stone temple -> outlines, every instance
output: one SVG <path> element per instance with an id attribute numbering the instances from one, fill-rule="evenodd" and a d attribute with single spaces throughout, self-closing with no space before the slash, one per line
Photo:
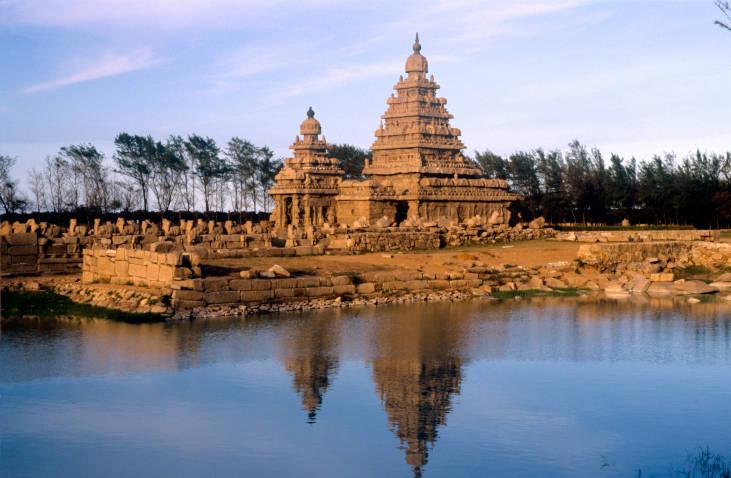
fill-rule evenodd
<path id="1" fill-rule="evenodd" d="M 295 157 L 287 160 L 270 193 L 275 201 L 274 220 L 279 228 L 295 225 L 374 224 L 417 225 L 427 223 L 447 224 L 465 221 L 478 215 L 493 224 L 507 223 L 510 217 L 509 205 L 517 196 L 509 191 L 507 181 L 487 178 L 477 166 L 462 155 L 464 145 L 459 138 L 461 131 L 450 125 L 451 114 L 445 109 L 446 99 L 437 96 L 438 85 L 432 75 L 428 77 L 428 60 L 422 55 L 418 35 L 405 65 L 406 77 L 401 76 L 387 102 L 388 107 L 375 134 L 376 139 L 372 146 L 373 157 L 364 167 L 365 180 L 344 180 L 336 160 L 327 156 L 327 145 L 324 139 L 320 139 L 321 127 L 311 108 L 300 129 L 303 139 L 297 138 L 293 146 Z"/>

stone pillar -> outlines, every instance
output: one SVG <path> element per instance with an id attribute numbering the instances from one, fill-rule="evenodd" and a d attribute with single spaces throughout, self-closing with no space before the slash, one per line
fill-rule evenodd
<path id="1" fill-rule="evenodd" d="M 415 200 L 408 202 L 408 206 L 409 206 L 407 214 L 407 218 L 413 220 L 415 220 L 419 218 L 419 202 Z"/>
<path id="2" fill-rule="evenodd" d="M 299 197 L 297 196 L 293 196 L 292 199 L 292 209 L 291 213 L 292 219 L 292 224 L 296 226 L 299 225 L 300 206 Z"/>

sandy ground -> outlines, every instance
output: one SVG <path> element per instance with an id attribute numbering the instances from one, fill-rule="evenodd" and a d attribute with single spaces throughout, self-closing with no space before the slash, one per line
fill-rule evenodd
<path id="1" fill-rule="evenodd" d="M 204 275 L 226 275 L 249 269 L 264 270 L 277 263 L 294 274 L 316 274 L 324 272 L 339 273 L 402 269 L 420 270 L 427 273 L 453 271 L 463 271 L 466 262 L 478 261 L 487 265 L 510 264 L 528 267 L 558 261 L 571 261 L 575 259 L 580 244 L 574 243 L 539 240 L 518 242 L 507 245 L 476 246 L 404 253 L 375 253 L 345 256 L 325 256 L 225 259 L 208 260 L 204 262 Z"/>

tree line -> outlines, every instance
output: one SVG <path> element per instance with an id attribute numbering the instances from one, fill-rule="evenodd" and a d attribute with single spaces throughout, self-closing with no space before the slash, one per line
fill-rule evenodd
<path id="1" fill-rule="evenodd" d="M 187 137 L 171 136 L 162 142 L 151 137 L 122 133 L 116 136 L 111 166 L 92 144 L 67 146 L 46 160 L 43 168 L 29 170 L 27 183 L 30 197 L 25 197 L 9 173 L 15 159 L 0 155 L 0 206 L 7 212 L 27 210 L 60 212 L 76 210 L 82 207 L 100 212 L 123 211 L 194 211 L 201 206 L 206 213 L 213 211 L 267 211 L 272 203 L 267 194 L 282 163 L 269 148 L 235 137 L 221 150 L 212 138 L 193 135 Z M 642 162 L 612 154 L 607 156 L 574 140 L 565 151 L 539 149 L 503 157 L 489 151 L 475 152 L 471 159 L 488 177 L 505 179 L 522 198 L 513 205 L 514 212 L 525 220 L 543 215 L 552 223 L 581 223 L 618 224 L 625 218 L 634 223 L 694 225 L 701 227 L 728 227 L 731 223 L 731 152 L 724 154 L 697 153 L 681 158 L 671 153 Z M 362 170 L 372 151 L 345 144 L 329 145 L 328 155 L 338 159 L 346 179 L 362 178 Z"/>
<path id="2" fill-rule="evenodd" d="M 634 158 L 627 159 L 615 154 L 606 157 L 596 148 L 589 149 L 577 141 L 573 141 L 566 150 L 519 152 L 504 158 L 489 151 L 475 153 L 474 160 L 489 177 L 509 180 L 512 189 L 523 197 L 513 205 L 515 212 L 526 218 L 543 216 L 553 223 L 579 223 L 618 224 L 625 218 L 634 223 L 692 225 L 700 227 L 728 227 L 731 223 L 731 151 L 724 154 L 709 154 L 700 152 L 681 158 L 674 154 L 655 156 L 649 161 L 639 162 Z"/>
<path id="3" fill-rule="evenodd" d="M 185 138 L 173 135 L 161 142 L 150 136 L 121 133 L 114 139 L 115 149 L 110 163 L 93 144 L 81 144 L 62 147 L 58 153 L 47 157 L 42 168 L 29 170 L 27 180 L 28 196 L 19 191 L 17 180 L 10 176 L 10 170 L 15 163 L 15 158 L 0 154 L 0 205 L 6 213 L 27 210 L 57 212 L 73 211 L 84 208 L 101 212 L 138 210 L 166 212 L 172 209 L 192 211 L 201 206 L 206 213 L 231 208 L 236 211 L 265 210 L 271 205 L 266 192 L 283 163 L 269 147 L 257 145 L 237 137 L 230 139 L 224 148 L 220 148 L 212 138 L 194 135 Z"/>

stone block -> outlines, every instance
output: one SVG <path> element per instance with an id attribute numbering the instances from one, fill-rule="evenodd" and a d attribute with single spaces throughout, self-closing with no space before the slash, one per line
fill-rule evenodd
<path id="1" fill-rule="evenodd" d="M 404 283 L 407 290 L 414 291 L 422 290 L 428 288 L 428 281 L 426 280 L 409 280 Z"/>
<path id="2" fill-rule="evenodd" d="M 89 271 L 82 271 L 82 283 L 90 283 L 94 282 L 95 278 L 95 274 Z"/>
<path id="3" fill-rule="evenodd" d="M 357 285 L 356 288 L 356 292 L 359 294 L 370 294 L 375 292 L 376 288 L 376 284 L 371 282 L 366 282 L 368 283 L 362 283 Z"/>
<path id="4" fill-rule="evenodd" d="M 320 297 L 329 296 L 333 295 L 334 291 L 333 287 L 310 287 L 305 290 L 308 297 Z"/>
<path id="5" fill-rule="evenodd" d="M 133 277 L 141 278 L 145 278 L 147 273 L 147 269 L 146 265 L 133 263 L 132 261 L 129 261 L 128 274 Z"/>
<path id="6" fill-rule="evenodd" d="M 295 296 L 295 290 L 297 289 L 291 288 L 288 288 L 284 289 L 275 289 L 273 290 L 273 294 L 275 298 L 294 298 Z"/>
<path id="7" fill-rule="evenodd" d="M 204 280 L 205 292 L 224 291 L 229 291 L 229 279 L 225 278 L 208 278 Z"/>
<path id="8" fill-rule="evenodd" d="M 272 287 L 272 281 L 268 279 L 253 279 L 255 280 L 251 280 L 251 290 L 259 291 L 260 290 L 270 290 Z"/>
<path id="9" fill-rule="evenodd" d="M 261 302 L 266 301 L 272 298 L 274 293 L 272 290 L 252 290 L 250 291 L 243 291 L 239 292 L 241 302 Z"/>
<path id="10" fill-rule="evenodd" d="M 38 250 L 37 246 L 33 245 L 25 245 L 23 246 L 10 246 L 8 249 L 8 254 L 13 255 L 38 255 Z"/>
<path id="11" fill-rule="evenodd" d="M 172 294 L 172 298 L 181 300 L 190 301 L 204 301 L 204 293 L 200 291 L 186 290 L 173 290 Z"/>
<path id="12" fill-rule="evenodd" d="M 252 290 L 252 286 L 253 280 L 249 279 L 233 279 L 229 281 L 229 288 L 232 290 L 243 291 Z"/>
<path id="13" fill-rule="evenodd" d="M 350 285 L 352 284 L 352 278 L 346 275 L 340 275 L 342 276 L 338 276 L 332 277 L 331 281 L 333 286 Z"/>
<path id="14" fill-rule="evenodd" d="M 302 277 L 297 279 L 297 287 L 303 288 L 316 287 L 320 287 L 320 281 L 318 277 Z"/>
<path id="15" fill-rule="evenodd" d="M 37 245 L 37 235 L 34 233 L 25 233 L 21 232 L 19 233 L 14 233 L 4 236 L 10 246 L 14 246 Z"/>
<path id="16" fill-rule="evenodd" d="M 294 278 L 290 278 L 288 279 L 275 279 L 271 280 L 271 289 L 292 289 L 297 287 L 297 280 Z"/>
<path id="17" fill-rule="evenodd" d="M 172 304 L 174 309 L 179 310 L 187 310 L 205 306 L 205 302 L 201 301 L 174 300 Z"/>
<path id="18" fill-rule="evenodd" d="M 14 265 L 17 264 L 31 264 L 35 265 L 37 261 L 37 255 L 10 255 L 10 264 Z"/>
<path id="19" fill-rule="evenodd" d="M 403 270 L 405 271 L 394 271 L 393 274 L 396 280 L 402 281 L 406 281 L 421 280 L 422 276 L 421 272 L 417 271 Z"/>
<path id="20" fill-rule="evenodd" d="M 160 267 L 158 263 L 154 262 L 147 263 L 146 278 L 151 281 L 159 281 L 159 273 Z"/>
<path id="21" fill-rule="evenodd" d="M 333 291 L 335 295 L 350 295 L 355 294 L 357 288 L 353 285 L 338 285 L 333 287 Z"/>
<path id="22" fill-rule="evenodd" d="M 434 289 L 446 289 L 450 287 L 450 282 L 446 280 L 442 280 L 436 279 L 437 280 L 432 280 L 428 281 L 429 288 Z"/>
<path id="23" fill-rule="evenodd" d="M 175 271 L 175 267 L 171 265 L 163 264 L 159 266 L 159 273 L 158 280 L 165 283 L 170 282 L 174 279 Z"/>
<path id="24" fill-rule="evenodd" d="M 129 263 L 125 260 L 116 260 L 114 263 L 114 275 L 118 277 L 127 277 L 128 275 Z"/>
<path id="25" fill-rule="evenodd" d="M 206 290 L 204 298 L 206 303 L 210 304 L 238 303 L 240 300 L 240 294 L 238 291 L 220 290 L 220 291 L 207 292 Z"/>
<path id="26" fill-rule="evenodd" d="M 393 280 L 393 281 L 384 282 L 382 285 L 382 290 L 386 291 L 405 290 L 406 288 L 406 283 L 402 281 Z"/>

